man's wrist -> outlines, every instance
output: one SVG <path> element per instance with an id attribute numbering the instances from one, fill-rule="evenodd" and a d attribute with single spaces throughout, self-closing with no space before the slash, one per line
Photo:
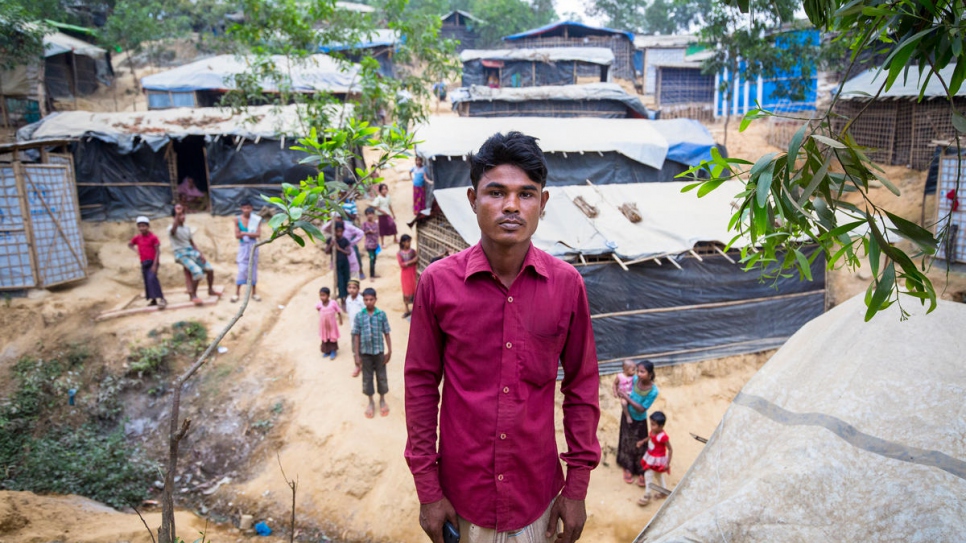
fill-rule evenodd
<path id="1" fill-rule="evenodd" d="M 590 473 L 590 469 L 574 468 L 568 467 L 566 481 L 563 489 L 561 495 L 566 498 L 573 500 L 581 501 L 585 500 L 589 485 Z"/>

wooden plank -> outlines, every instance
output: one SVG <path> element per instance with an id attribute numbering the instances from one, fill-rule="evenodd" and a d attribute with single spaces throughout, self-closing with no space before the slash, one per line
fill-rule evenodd
<path id="1" fill-rule="evenodd" d="M 214 288 L 216 295 L 202 299 L 203 304 L 197 305 L 190 301 L 186 302 L 170 303 L 163 309 L 159 306 L 148 306 L 136 308 L 112 310 L 103 312 L 96 317 L 94 321 L 98 322 L 110 319 L 137 314 L 158 312 L 159 311 L 168 311 L 193 307 L 198 307 L 216 304 L 221 298 L 224 290 L 222 286 L 215 286 Z"/>

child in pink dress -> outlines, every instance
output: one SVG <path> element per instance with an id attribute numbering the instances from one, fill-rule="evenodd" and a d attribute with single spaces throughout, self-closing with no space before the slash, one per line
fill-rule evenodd
<path id="1" fill-rule="evenodd" d="M 338 303 L 330 299 L 331 290 L 327 287 L 322 287 L 319 292 L 320 300 L 316 307 L 319 313 L 319 332 L 321 340 L 321 344 L 320 349 L 324 357 L 328 355 L 331 359 L 335 359 L 338 348 L 338 340 L 340 335 L 338 326 L 342 324 L 342 311 Z"/>
<path id="2" fill-rule="evenodd" d="M 649 487 L 653 481 L 654 473 L 659 473 L 661 477 L 661 486 L 667 488 L 665 473 L 670 475 L 670 464 L 673 450 L 669 442 L 669 438 L 663 429 L 666 422 L 666 417 L 662 411 L 656 411 L 650 415 L 651 431 L 647 439 L 639 441 L 637 446 L 641 447 L 647 441 L 647 451 L 643 456 L 641 463 L 644 473 L 646 485 L 644 495 L 637 501 L 641 505 L 647 505 L 652 498 Z M 653 496 L 658 499 L 665 497 L 661 492 L 655 492 Z"/>
<path id="3" fill-rule="evenodd" d="M 613 395 L 621 400 L 622 412 L 630 425 L 633 421 L 628 408 L 628 403 L 623 395 L 630 395 L 633 385 L 633 379 L 637 371 L 637 367 L 633 360 L 628 359 L 623 362 L 622 372 L 616 375 L 613 385 Z"/>

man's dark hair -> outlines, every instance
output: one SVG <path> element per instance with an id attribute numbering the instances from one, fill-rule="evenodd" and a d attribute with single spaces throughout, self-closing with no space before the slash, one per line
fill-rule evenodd
<path id="1" fill-rule="evenodd" d="M 364 289 L 362 293 L 362 296 L 370 296 L 377 297 L 376 290 L 373 288 L 369 287 L 369 288 Z"/>
<path id="2" fill-rule="evenodd" d="M 470 176 L 473 188 L 477 189 L 480 180 L 486 172 L 498 166 L 506 164 L 517 166 L 525 172 L 528 178 L 544 187 L 546 183 L 548 173 L 546 161 L 543 152 L 537 144 L 537 139 L 515 131 L 505 134 L 497 133 L 486 140 L 477 153 L 470 156 Z"/>

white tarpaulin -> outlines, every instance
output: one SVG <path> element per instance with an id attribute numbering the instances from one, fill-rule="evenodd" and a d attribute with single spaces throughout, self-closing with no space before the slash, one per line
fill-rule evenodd
<path id="1" fill-rule="evenodd" d="M 48 57 L 60 54 L 71 52 L 75 54 L 85 56 L 96 59 L 103 59 L 106 54 L 106 50 L 59 32 L 44 35 L 43 42 L 45 51 L 44 56 Z"/>
<path id="2" fill-rule="evenodd" d="M 558 257 L 583 255 L 604 255 L 612 253 L 626 260 L 678 254 L 691 250 L 698 241 L 727 243 L 735 236 L 726 229 L 733 212 L 731 201 L 744 187 L 739 181 L 727 182 L 702 198 L 697 198 L 694 192 L 680 193 L 685 183 L 674 182 L 592 186 L 551 187 L 546 189 L 550 194 L 544 215 L 532 239 L 534 245 Z M 467 201 L 466 188 L 451 188 L 433 191 L 435 200 L 448 220 L 467 243 L 473 245 L 479 241 L 480 233 L 476 218 Z M 633 223 L 617 208 L 624 203 L 635 203 L 642 218 L 641 222 Z M 598 216 L 589 218 L 572 202 L 578 197 L 598 209 Z M 734 247 L 744 246 L 738 241 Z"/>
<path id="3" fill-rule="evenodd" d="M 231 55 L 221 55 L 197 61 L 163 72 L 141 78 L 142 87 L 147 90 L 156 91 L 185 92 L 203 90 L 225 91 L 236 87 L 233 81 L 234 75 L 251 72 L 254 58 Z M 354 64 L 342 63 L 326 55 L 316 54 L 305 58 L 293 60 L 283 55 L 272 56 L 272 61 L 280 74 L 291 75 L 291 89 L 296 92 L 325 92 L 344 93 L 358 89 L 358 66 Z M 277 92 L 279 82 L 265 79 L 259 83 L 264 92 Z"/>
<path id="4" fill-rule="evenodd" d="M 608 66 L 614 63 L 615 57 L 611 49 L 603 47 L 558 47 L 554 48 L 539 48 L 480 50 L 467 49 L 460 53 L 460 61 L 464 63 L 476 60 L 552 62 L 565 61 L 578 61 Z"/>
<path id="5" fill-rule="evenodd" d="M 171 139 L 181 139 L 187 136 L 236 136 L 251 139 L 275 139 L 282 135 L 291 137 L 305 133 L 298 116 L 297 104 L 279 107 L 265 106 L 250 107 L 244 114 L 234 114 L 228 108 L 180 108 L 142 112 L 97 113 L 82 111 L 67 112 L 51 115 L 18 131 L 18 141 L 91 137 L 117 144 L 123 153 L 129 151 L 133 146 L 135 138 L 140 138 L 157 151 Z M 331 116 L 336 119 L 341 109 L 334 107 Z"/>
<path id="6" fill-rule="evenodd" d="M 871 68 L 844 83 L 841 94 L 841 100 L 869 100 L 874 98 L 887 77 L 888 71 L 880 72 L 879 68 Z M 918 69 L 911 67 L 908 72 L 908 78 L 901 74 L 889 90 L 883 89 L 877 99 L 902 98 L 909 99 L 918 98 L 922 87 Z M 951 64 L 939 72 L 941 78 L 934 76 L 929 79 L 924 94 L 924 98 L 945 97 L 946 93 L 942 82 L 950 80 L 956 68 L 955 64 Z M 956 96 L 966 96 L 966 87 L 961 87 Z M 923 75 L 923 80 L 930 71 L 926 70 Z"/>
<path id="7" fill-rule="evenodd" d="M 903 322 L 895 305 L 864 323 L 865 308 L 861 294 L 802 327 L 741 390 L 706 446 L 636 542 L 770 542 L 835 541 L 916 542 L 963 541 L 966 536 L 966 338 L 966 305 L 943 300 L 929 316 L 914 300 L 906 299 L 902 308 L 917 314 Z M 676 413 L 667 411 L 670 440 L 688 439 L 687 428 L 675 423 Z"/>
<path id="8" fill-rule="evenodd" d="M 538 138 L 540 147 L 544 152 L 579 153 L 616 152 L 640 163 L 657 169 L 661 169 L 668 152 L 668 144 L 666 139 L 652 127 L 638 119 L 561 118 L 533 117 L 478 118 L 448 116 L 431 118 L 428 124 L 419 126 L 416 131 L 417 153 L 424 157 L 460 157 L 475 153 L 491 135 L 515 130 Z"/>

